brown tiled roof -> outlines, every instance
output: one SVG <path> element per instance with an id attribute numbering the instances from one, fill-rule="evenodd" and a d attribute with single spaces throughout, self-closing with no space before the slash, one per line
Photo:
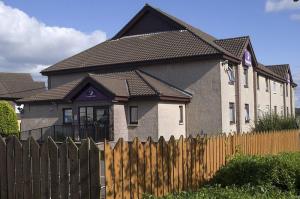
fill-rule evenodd
<path id="1" fill-rule="evenodd" d="M 0 73 L 0 99 L 13 99 L 11 100 L 19 99 L 30 96 L 45 90 L 45 83 L 43 82 L 34 82 L 30 74 L 22 73 Z"/>
<path id="2" fill-rule="evenodd" d="M 174 58 L 198 56 L 217 54 L 222 53 L 193 34 L 186 30 L 181 31 L 170 31 L 123 37 L 119 39 L 106 41 L 76 55 L 66 59 L 42 71 L 43 73 L 53 71 L 77 68 L 84 68 L 94 66 L 100 66 L 138 62 L 149 61 Z"/>
<path id="3" fill-rule="evenodd" d="M 249 41 L 250 40 L 248 36 L 244 36 L 242 37 L 231 38 L 225 39 L 215 40 L 214 42 L 218 45 L 223 47 L 225 49 L 230 52 L 237 57 L 241 59 L 242 59 L 244 52 L 244 50 Z"/>
<path id="4" fill-rule="evenodd" d="M 49 90 L 31 97 L 19 100 L 19 102 L 26 102 L 49 101 L 58 101 L 65 100 L 68 95 L 79 85 L 85 81 L 90 78 L 96 82 L 102 87 L 103 87 L 111 93 L 119 97 L 126 97 L 130 98 L 139 97 L 145 97 L 149 96 L 154 97 L 170 97 L 183 99 L 187 100 L 191 98 L 191 95 L 166 83 L 139 70 L 134 70 L 136 71 L 119 72 L 103 74 L 89 74 L 88 77 L 84 77 L 58 87 Z"/>
<path id="5" fill-rule="evenodd" d="M 283 64 L 281 65 L 271 65 L 265 66 L 269 69 L 280 76 L 285 79 L 287 79 L 287 75 L 289 72 L 289 65 L 287 64 Z"/>
<path id="6" fill-rule="evenodd" d="M 282 81 L 284 81 L 286 80 L 281 77 L 281 76 L 274 72 L 264 65 L 260 63 L 258 63 L 257 69 L 265 74 L 270 77 L 276 78 Z"/>
<path id="7" fill-rule="evenodd" d="M 143 9 L 150 9 L 158 13 L 169 20 L 171 20 L 179 25 L 183 30 L 177 30 L 136 35 L 120 37 L 115 37 L 110 40 L 108 40 L 80 53 L 55 64 L 43 70 L 42 73 L 45 74 L 51 72 L 72 69 L 80 69 L 88 67 L 111 66 L 111 65 L 141 62 L 145 62 L 161 60 L 187 57 L 211 55 L 226 55 L 235 60 L 240 61 L 237 57 L 226 49 L 214 42 L 215 38 L 212 36 L 160 10 L 147 5 Z"/>

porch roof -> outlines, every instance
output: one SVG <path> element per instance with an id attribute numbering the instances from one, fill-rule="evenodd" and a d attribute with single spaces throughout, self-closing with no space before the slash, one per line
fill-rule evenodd
<path id="1" fill-rule="evenodd" d="M 167 83 L 140 70 L 133 70 L 135 71 L 120 72 L 101 74 L 89 74 L 85 77 L 83 77 L 68 83 L 24 99 L 18 100 L 19 103 L 42 102 L 49 102 L 58 101 L 67 102 L 72 101 L 75 96 L 82 91 L 84 87 L 90 84 L 97 89 L 109 95 L 114 99 L 120 101 L 126 101 L 133 98 L 150 97 L 154 97 L 161 100 L 182 101 L 189 101 L 191 97 L 190 94 Z"/>

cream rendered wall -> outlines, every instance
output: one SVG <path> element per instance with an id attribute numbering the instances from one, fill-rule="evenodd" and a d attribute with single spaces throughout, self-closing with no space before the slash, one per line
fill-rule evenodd
<path id="1" fill-rule="evenodd" d="M 173 135 L 177 140 L 182 134 L 185 138 L 186 131 L 185 108 L 185 104 L 169 103 L 160 102 L 159 104 L 158 102 L 158 137 L 162 136 L 167 140 L 169 140 L 171 135 Z M 180 113 L 179 106 L 183 106 L 183 123 L 179 124 L 180 117 Z"/>
<path id="2" fill-rule="evenodd" d="M 267 91 L 266 78 L 269 83 L 269 79 L 266 77 L 259 74 L 258 73 L 259 85 L 259 89 L 256 88 L 257 95 L 256 93 L 257 99 L 257 116 L 260 117 L 267 114 L 270 114 L 270 87 L 269 85 L 268 92 Z"/>
<path id="3" fill-rule="evenodd" d="M 113 115 L 114 135 L 114 139 L 116 142 L 119 138 L 123 138 L 126 141 L 128 141 L 128 135 L 127 120 L 125 108 L 124 104 L 113 104 Z"/>
<path id="4" fill-rule="evenodd" d="M 292 99 L 291 97 L 292 105 L 292 112 L 294 117 L 295 115 L 295 110 L 296 106 L 295 101 L 295 88 L 293 88 L 291 89 L 292 93 L 292 97 L 291 95 Z"/>
<path id="5" fill-rule="evenodd" d="M 146 141 L 148 137 L 152 137 L 155 141 L 157 141 L 158 135 L 158 122 L 157 118 L 158 114 L 158 101 L 132 101 L 127 104 L 125 108 L 127 121 L 128 131 L 128 140 L 132 141 L 135 137 L 139 137 L 138 138 L 143 141 Z M 129 115 L 129 107 L 132 106 L 137 106 L 138 108 L 138 124 L 130 124 Z"/>
<path id="6" fill-rule="evenodd" d="M 220 67 L 221 67 L 220 71 L 221 83 L 221 93 L 222 113 L 222 130 L 224 133 L 237 132 L 237 127 L 236 123 L 232 124 L 230 124 L 230 120 L 229 103 L 234 103 L 235 105 L 235 111 L 237 106 L 236 101 L 236 82 L 233 83 L 235 84 L 230 84 L 230 83 L 227 71 L 228 64 L 224 65 L 223 66 L 220 62 Z M 237 68 L 238 67 L 234 66 L 234 72 L 236 72 Z M 237 117 L 236 113 L 235 115 L 235 119 Z M 235 80 L 237 79 L 235 75 Z"/>
<path id="7" fill-rule="evenodd" d="M 277 114 L 281 116 L 284 116 L 284 97 L 280 90 L 280 85 L 282 85 L 283 84 L 279 82 L 274 80 L 270 80 L 271 94 L 271 109 L 274 114 L 275 108 L 273 107 L 277 106 Z M 276 84 L 276 89 L 275 91 L 273 87 L 274 83 Z M 283 107 L 283 111 L 282 109 Z"/>
<path id="8" fill-rule="evenodd" d="M 254 94 L 253 73 L 254 75 L 253 67 L 248 67 L 248 87 L 246 88 L 244 87 L 244 83 L 243 79 L 244 68 L 242 64 L 240 64 L 238 68 L 240 77 L 239 79 L 240 91 L 240 131 L 243 132 L 247 132 L 251 131 L 254 126 L 254 120 L 255 122 L 254 113 L 254 109 L 256 108 L 254 102 Z M 245 104 L 249 104 L 250 122 L 248 123 L 245 122 Z"/>
<path id="9" fill-rule="evenodd" d="M 210 60 L 202 61 L 197 61 L 156 65 L 142 66 L 140 69 L 166 82 L 190 93 L 193 95 L 190 103 L 186 104 L 186 117 L 187 135 L 196 135 L 200 133 L 217 133 L 222 132 L 221 90 L 220 65 L 220 60 Z"/>
<path id="10" fill-rule="evenodd" d="M 291 115 L 292 111 L 291 113 L 292 103 L 291 105 L 292 101 L 291 98 L 293 98 L 292 96 L 293 94 L 291 93 L 292 91 L 291 85 L 288 83 L 283 84 L 285 85 L 285 99 L 286 107 L 285 112 L 287 115 L 286 110 L 288 107 L 289 111 L 289 115 Z M 286 94 L 286 90 L 288 90 L 288 97 Z M 287 88 L 286 86 L 287 84 Z"/>

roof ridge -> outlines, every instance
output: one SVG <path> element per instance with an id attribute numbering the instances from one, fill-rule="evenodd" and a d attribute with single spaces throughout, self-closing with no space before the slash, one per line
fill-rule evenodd
<path id="1" fill-rule="evenodd" d="M 227 40 L 231 40 L 245 38 L 249 38 L 250 40 L 250 36 L 247 35 L 243 36 L 233 37 L 227 38 L 217 39 L 213 41 L 220 41 Z"/>
<path id="2" fill-rule="evenodd" d="M 175 90 L 187 95 L 192 96 L 192 94 L 181 89 L 176 87 L 176 86 L 173 85 L 158 78 L 144 71 L 140 70 L 139 71 L 138 69 L 139 73 L 141 73 L 160 82 L 161 83 L 166 85 L 174 89 L 175 89 Z"/>
<path id="3" fill-rule="evenodd" d="M 153 87 L 146 79 L 145 81 L 145 78 L 141 75 L 140 70 L 135 70 L 135 73 L 149 86 L 156 94 L 160 96 L 161 94 L 158 90 Z"/>

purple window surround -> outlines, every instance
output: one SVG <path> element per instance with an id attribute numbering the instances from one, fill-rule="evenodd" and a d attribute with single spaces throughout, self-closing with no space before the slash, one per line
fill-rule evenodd
<path id="1" fill-rule="evenodd" d="M 79 95 L 75 100 L 78 101 L 88 101 L 105 100 L 110 100 L 110 98 L 105 95 L 104 94 L 100 92 L 96 89 L 91 86 L 89 86 L 89 87 L 82 91 Z"/>
<path id="2" fill-rule="evenodd" d="M 251 53 L 247 50 L 245 50 L 244 55 L 244 60 L 243 58 L 244 65 L 249 66 L 253 65 L 252 64 L 252 60 Z"/>

